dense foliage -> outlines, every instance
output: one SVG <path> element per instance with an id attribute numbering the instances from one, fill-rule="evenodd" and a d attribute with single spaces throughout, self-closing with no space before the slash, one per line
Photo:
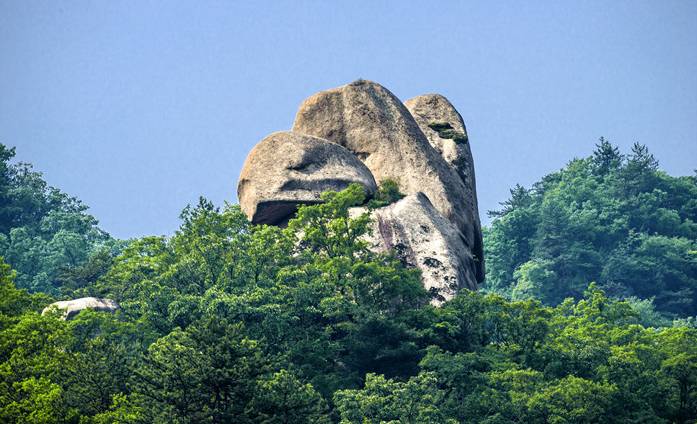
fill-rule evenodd
<path id="1" fill-rule="evenodd" d="M 62 286 L 66 292 L 86 282 L 80 272 L 90 271 L 79 268 L 91 259 L 96 262 L 107 260 L 118 252 L 119 244 L 97 226 L 97 220 L 86 212 L 86 206 L 76 199 L 47 184 L 40 173 L 33 171 L 31 165 L 26 163 L 10 164 L 16 150 L 0 143 L 0 254 L 17 272 L 16 283 L 19 287 L 58 295 Z"/>
<path id="2" fill-rule="evenodd" d="M 594 281 L 609 295 L 649 307 L 651 299 L 657 310 L 669 317 L 697 315 L 697 176 L 672 177 L 659 170 L 657 162 L 644 146 L 636 144 L 626 156 L 606 140 L 601 139 L 592 157 L 573 160 L 564 169 L 546 176 L 529 189 L 519 186 L 515 187 L 502 209 L 491 213 L 495 218 L 491 226 L 485 233 L 485 254 L 487 262 L 486 288 L 514 299 L 537 298 L 550 305 L 558 304 L 568 297 L 580 298 L 589 282 Z"/>
<path id="3" fill-rule="evenodd" d="M 390 256 L 371 253 L 359 239 L 368 227 L 367 215 L 349 219 L 348 207 L 366 202 L 361 188 L 354 186 L 343 192 L 325 194 L 326 204 L 302 208 L 287 229 L 250 225 L 236 205 L 219 210 L 206 201 L 183 211 L 181 228 L 172 238 L 147 237 L 131 243 L 96 282 L 80 289 L 83 294 L 113 297 L 123 306 L 116 314 L 84 311 L 69 321 L 38 313 L 48 298 L 15 288 L 9 265 L 0 266 L 0 422 L 16 423 L 282 423 L 363 422 L 446 423 L 465 422 L 518 423 L 684 422 L 697 418 L 697 330 L 686 321 L 671 328 L 658 329 L 641 327 L 639 313 L 627 302 L 611 299 L 592 285 L 578 303 L 568 300 L 553 309 L 534 300 L 508 301 L 498 295 L 465 291 L 439 308 L 432 307 L 416 273 Z"/>

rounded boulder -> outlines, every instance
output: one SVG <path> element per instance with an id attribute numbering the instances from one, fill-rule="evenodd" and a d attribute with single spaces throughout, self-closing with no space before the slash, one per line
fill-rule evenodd
<path id="1" fill-rule="evenodd" d="M 285 222 L 297 209 L 299 205 L 321 203 L 321 194 L 326 191 L 340 191 L 355 183 L 361 184 L 369 197 L 376 192 L 376 183 L 369 169 L 348 150 L 341 146 L 328 140 L 295 132 L 284 131 L 271 134 L 258 143 L 249 154 L 243 166 L 238 185 L 238 196 L 241 209 L 254 224 L 277 224 Z"/>

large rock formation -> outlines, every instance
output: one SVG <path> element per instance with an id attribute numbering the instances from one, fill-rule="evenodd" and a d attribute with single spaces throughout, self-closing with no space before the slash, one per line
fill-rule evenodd
<path id="1" fill-rule="evenodd" d="M 376 187 L 375 179 L 365 165 L 346 149 L 336 144 L 316 137 L 290 132 L 278 132 L 270 135 L 256 145 L 247 158 L 242 170 L 238 186 L 238 195 L 241 208 L 253 223 L 275 224 L 283 222 L 296 210 L 298 205 L 318 203 L 322 192 L 330 190 L 337 191 L 343 190 L 351 183 L 360 183 L 365 187 L 368 195 L 374 194 Z"/>
<path id="2" fill-rule="evenodd" d="M 462 117 L 450 102 L 444 96 L 437 94 L 428 94 L 415 97 L 406 101 L 405 105 L 412 115 L 432 146 L 439 152 L 448 164 L 455 169 L 465 186 L 465 197 L 472 200 L 466 204 L 468 217 L 467 221 L 472 222 L 473 238 L 474 244 L 472 249 L 475 257 L 479 259 L 483 258 L 483 249 L 481 227 L 478 209 L 476 190 L 476 183 L 473 160 L 466 128 Z M 484 269 L 483 262 L 477 261 L 477 281 L 484 281 Z"/>
<path id="3" fill-rule="evenodd" d="M 117 302 L 110 299 L 91 297 L 87 297 L 71 300 L 54 302 L 42 310 L 42 315 L 45 315 L 54 310 L 61 310 L 63 319 L 69 320 L 83 310 L 88 309 L 105 312 L 114 312 L 120 308 Z"/>
<path id="4" fill-rule="evenodd" d="M 244 165 L 238 187 L 241 208 L 252 222 L 283 225 L 299 205 L 321 202 L 320 193 L 327 190 L 341 190 L 353 181 L 362 184 L 371 196 L 376 190 L 375 181 L 394 180 L 407 197 L 393 204 L 371 211 L 374 228 L 369 240 L 375 251 L 394 249 L 404 263 L 421 269 L 425 287 L 434 294 L 434 304 L 449 299 L 461 288 L 475 289 L 484 276 L 481 231 L 477 204 L 473 162 L 463 119 L 446 98 L 439 95 L 425 95 L 409 100 L 406 107 L 389 90 L 374 82 L 360 80 L 350 84 L 315 94 L 301 104 L 291 132 L 274 133 L 260 142 L 251 152 Z"/>
<path id="5" fill-rule="evenodd" d="M 375 210 L 371 212 L 372 224 L 371 234 L 366 238 L 374 251 L 393 250 L 398 258 L 406 265 L 419 268 L 422 272 L 423 286 L 433 294 L 433 303 L 439 304 L 443 301 L 451 298 L 462 288 L 476 290 L 477 284 L 475 273 L 476 264 L 471 252 L 465 246 L 457 228 L 439 213 L 423 193 L 417 193 L 406 197 L 390 205 Z M 352 211 L 352 217 L 365 212 L 365 208 L 356 208 Z"/>
<path id="6" fill-rule="evenodd" d="M 342 145 L 359 157 L 371 171 L 378 182 L 387 179 L 398 181 L 401 192 L 408 194 L 423 192 L 440 212 L 460 229 L 468 246 L 474 246 L 472 227 L 475 223 L 466 221 L 469 216 L 467 210 L 472 199 L 466 198 L 464 184 L 455 171 L 430 144 L 416 122 L 407 109 L 389 90 L 374 82 L 360 80 L 350 84 L 315 94 L 303 102 L 296 115 L 293 131 L 318 136 Z"/>

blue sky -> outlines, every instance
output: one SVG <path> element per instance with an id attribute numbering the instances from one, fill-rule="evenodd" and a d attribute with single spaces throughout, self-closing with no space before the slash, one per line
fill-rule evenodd
<path id="1" fill-rule="evenodd" d="M 264 2 L 202 1 L 0 1 L 0 142 L 17 147 L 18 159 L 34 163 L 50 183 L 85 201 L 106 230 L 118 237 L 172 233 L 178 226 L 179 210 L 202 195 L 219 204 L 236 201 L 236 179 L 249 149 L 270 132 L 290 128 L 298 105 L 312 93 L 362 78 L 378 81 L 403 99 L 435 91 L 447 96 L 465 118 L 474 154 L 481 214 L 496 207 L 516 182 L 527 186 L 575 157 L 587 156 L 601 135 L 626 149 L 635 141 L 646 143 L 669 174 L 689 176 L 697 165 L 697 1 L 547 1 L 525 2 L 286 1 Z"/>

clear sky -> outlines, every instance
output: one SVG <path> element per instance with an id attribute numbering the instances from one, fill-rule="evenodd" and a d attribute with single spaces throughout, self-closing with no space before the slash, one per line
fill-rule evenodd
<path id="1" fill-rule="evenodd" d="M 627 149 L 635 141 L 645 143 L 671 175 L 690 175 L 697 166 L 697 1 L 441 1 L 220 1 L 56 1 L 0 0 L 0 142 L 17 147 L 18 160 L 32 162 L 51 184 L 85 201 L 106 230 L 118 237 L 172 233 L 178 226 L 179 210 L 202 195 L 219 204 L 236 201 L 236 180 L 249 149 L 270 132 L 290 128 L 300 101 L 315 92 L 362 78 L 378 81 L 404 100 L 421 93 L 438 92 L 449 98 L 465 118 L 474 154 L 481 214 L 496 207 L 516 182 L 527 186 L 575 157 L 588 156 L 600 135 Z"/>

